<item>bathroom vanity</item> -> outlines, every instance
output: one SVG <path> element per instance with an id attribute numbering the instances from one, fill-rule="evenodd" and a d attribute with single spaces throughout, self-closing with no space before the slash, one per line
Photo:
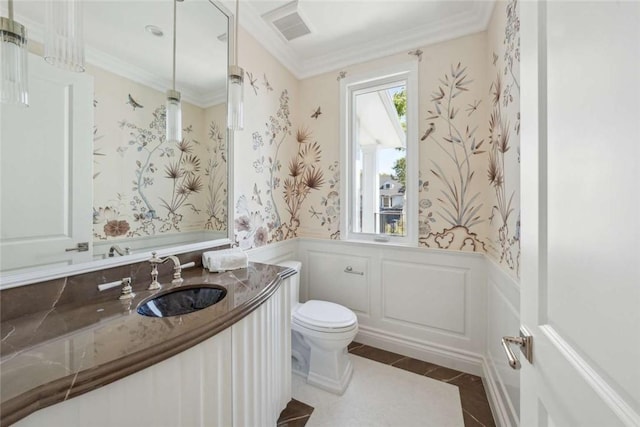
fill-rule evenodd
<path id="1" fill-rule="evenodd" d="M 284 285 L 294 270 L 265 264 L 250 263 L 248 268 L 224 273 L 210 273 L 198 266 L 183 272 L 184 283 L 177 286 L 213 285 L 226 289 L 226 296 L 214 305 L 186 315 L 157 318 L 139 315 L 135 309 L 142 302 L 172 287 L 165 273 L 161 291 L 147 291 L 144 283 L 134 283 L 135 298 L 122 301 L 118 300 L 119 288 L 78 304 L 79 294 L 74 297 L 75 303 L 59 303 L 71 278 L 66 278 L 52 307 L 46 310 L 2 320 L 1 372 L 2 376 L 1 403 L 2 425 L 35 426 L 117 426 L 152 425 L 224 426 L 275 425 L 279 415 L 291 398 L 291 386 L 289 286 Z M 28 299 L 27 289 L 10 294 L 12 299 L 21 293 Z M 7 305 L 7 291 L 2 291 L 3 306 Z M 96 295 L 95 289 L 83 291 L 89 295 Z M 29 301 L 17 301 L 27 306 Z"/>

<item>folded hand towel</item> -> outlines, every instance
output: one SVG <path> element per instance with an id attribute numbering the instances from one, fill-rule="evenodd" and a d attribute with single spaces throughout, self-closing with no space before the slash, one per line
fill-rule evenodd
<path id="1" fill-rule="evenodd" d="M 229 270 L 233 270 L 248 267 L 248 256 L 239 248 L 233 248 L 231 249 L 220 250 L 214 251 L 204 252 L 202 256 L 203 267 L 207 269 L 211 272 L 221 272 Z"/>

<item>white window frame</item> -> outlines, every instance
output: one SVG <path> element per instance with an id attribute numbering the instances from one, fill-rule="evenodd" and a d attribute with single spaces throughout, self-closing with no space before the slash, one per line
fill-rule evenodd
<path id="1" fill-rule="evenodd" d="M 399 63 L 385 68 L 347 77 L 340 81 L 340 103 L 341 179 L 341 208 L 340 235 L 342 240 L 353 240 L 414 246 L 418 245 L 418 191 L 419 169 L 418 122 L 419 107 L 418 92 L 418 60 Z M 355 106 L 353 100 L 356 93 L 368 87 L 381 85 L 402 80 L 406 81 L 407 101 L 407 113 L 406 182 L 406 236 L 394 236 L 383 234 L 354 232 L 352 228 L 354 212 L 355 200 L 352 196 L 355 192 L 355 170 L 353 163 L 356 156 L 356 146 L 350 142 L 356 139 L 351 136 L 354 131 L 351 125 L 351 119 L 355 113 Z"/>

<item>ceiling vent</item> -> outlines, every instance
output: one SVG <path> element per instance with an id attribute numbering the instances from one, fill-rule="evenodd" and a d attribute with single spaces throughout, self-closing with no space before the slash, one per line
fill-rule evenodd
<path id="1" fill-rule="evenodd" d="M 298 9 L 298 1 L 296 0 L 262 15 L 263 19 L 273 26 L 277 31 L 286 41 L 290 41 L 300 37 L 311 33 L 311 30 Z"/>

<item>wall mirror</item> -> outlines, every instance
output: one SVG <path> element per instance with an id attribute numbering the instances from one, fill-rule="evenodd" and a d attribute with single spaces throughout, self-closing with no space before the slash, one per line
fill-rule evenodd
<path id="1" fill-rule="evenodd" d="M 29 108 L 1 105 L 0 185 L 1 273 L 4 278 L 27 272 L 61 270 L 70 265 L 96 268 L 113 264 L 117 257 L 123 263 L 135 260 L 152 249 L 173 248 L 228 238 L 228 164 L 226 120 L 227 77 L 230 25 L 229 13 L 224 7 L 206 0 L 185 0 L 177 3 L 175 85 L 182 98 L 182 141 L 173 143 L 165 139 L 166 90 L 172 87 L 173 1 L 97 1 L 83 1 L 86 72 L 75 73 L 52 66 L 42 59 L 42 44 L 45 37 L 45 1 L 15 2 L 15 19 L 27 27 L 29 42 Z"/>

